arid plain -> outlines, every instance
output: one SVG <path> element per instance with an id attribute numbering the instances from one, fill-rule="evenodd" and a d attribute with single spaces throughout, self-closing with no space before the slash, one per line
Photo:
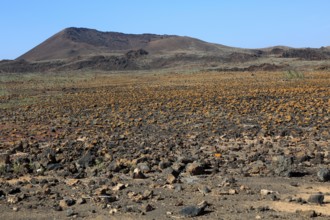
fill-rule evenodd
<path id="1" fill-rule="evenodd" d="M 302 219 L 307 218 L 328 219 L 330 215 L 330 188 L 329 184 L 330 146 L 330 75 L 328 71 L 247 71 L 243 72 L 213 71 L 197 71 L 152 70 L 119 72 L 87 71 L 77 72 L 18 74 L 2 73 L 0 77 L 0 173 L 0 212 L 3 219 L 61 219 L 65 218 L 96 219 L 170 219 L 198 217 L 198 219 Z"/>

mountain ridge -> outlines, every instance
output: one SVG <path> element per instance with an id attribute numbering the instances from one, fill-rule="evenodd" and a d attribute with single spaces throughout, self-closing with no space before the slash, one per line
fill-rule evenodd
<path id="1" fill-rule="evenodd" d="M 278 46 L 256 49 L 250 49 L 231 47 L 220 44 L 210 43 L 199 39 L 186 36 L 170 35 L 162 35 L 146 33 L 144 34 L 128 34 L 117 32 L 102 32 L 94 29 L 70 27 L 60 31 L 25 53 L 14 60 L 5 60 L 0 62 L 0 72 L 39 72 L 81 70 L 82 69 L 95 70 L 95 69 L 108 71 L 117 70 L 147 70 L 165 68 L 189 68 L 222 70 L 226 71 L 275 70 L 280 70 L 300 67 L 305 68 L 309 66 L 313 68 L 330 69 L 330 49 L 329 47 L 315 48 L 295 48 L 283 46 Z"/>
<path id="2" fill-rule="evenodd" d="M 23 59 L 30 61 L 36 61 L 57 59 L 70 58 L 77 56 L 87 56 L 104 54 L 109 55 L 124 54 L 130 50 L 145 49 L 152 54 L 177 53 L 181 52 L 190 53 L 212 53 L 227 53 L 233 50 L 238 50 L 243 51 L 244 49 L 230 47 L 219 44 L 214 44 L 186 36 L 171 35 L 145 34 L 128 34 L 117 32 L 103 32 L 93 29 L 69 27 L 59 32 L 47 39 L 43 42 L 17 58 L 16 60 Z"/>

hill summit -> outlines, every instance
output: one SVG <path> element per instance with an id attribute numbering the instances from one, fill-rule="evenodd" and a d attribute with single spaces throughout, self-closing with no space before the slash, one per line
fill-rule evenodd
<path id="1" fill-rule="evenodd" d="M 143 34 L 127 34 L 115 32 L 103 32 L 92 29 L 70 27 L 72 28 L 67 28 L 54 35 L 26 53 L 16 59 L 24 59 L 28 61 L 37 61 L 72 58 L 79 56 L 110 55 L 117 55 L 125 53 L 131 50 L 145 49 L 152 54 L 183 53 L 197 54 L 202 53 L 222 53 L 232 49 L 231 48 L 220 45 L 208 43 L 194 38 L 171 35 Z"/>
<path id="2" fill-rule="evenodd" d="M 116 70 L 147 70 L 165 68 L 183 68 L 224 71 L 286 70 L 299 67 L 302 68 L 311 67 L 315 69 L 330 69 L 328 62 L 305 62 L 308 61 L 330 61 L 330 51 L 329 47 L 315 48 L 293 48 L 282 46 L 258 49 L 246 49 L 231 47 L 219 44 L 206 42 L 192 37 L 172 35 L 146 34 L 128 34 L 116 32 L 102 32 L 94 29 L 70 27 L 60 31 L 29 51 L 19 57 L 15 60 L 8 60 L 0 61 L 0 72 L 34 72 L 57 71 L 65 71 L 85 69 L 95 70 L 95 69 L 107 71 Z"/>

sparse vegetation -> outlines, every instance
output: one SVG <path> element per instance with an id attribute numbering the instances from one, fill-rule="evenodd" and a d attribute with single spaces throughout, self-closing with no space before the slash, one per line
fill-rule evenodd
<path id="1" fill-rule="evenodd" d="M 303 72 L 295 70 L 287 70 L 284 74 L 285 79 L 288 80 L 300 79 L 304 79 L 305 78 L 305 74 Z"/>
<path id="2" fill-rule="evenodd" d="M 136 206 L 149 203 L 157 210 L 148 212 L 145 216 L 155 218 L 157 212 L 165 213 L 169 207 L 175 211 L 181 208 L 171 202 L 177 199 L 197 204 L 207 197 L 214 207 L 219 207 L 221 203 L 226 209 L 246 210 L 246 204 L 261 202 L 271 206 L 273 201 L 266 198 L 260 201 L 260 193 L 251 194 L 247 192 L 259 192 L 261 185 L 282 195 L 286 192 L 298 194 L 298 189 L 306 190 L 306 186 L 281 187 L 287 183 L 289 175 L 298 175 L 314 187 L 318 164 L 328 164 L 326 153 L 330 137 L 329 129 L 330 125 L 330 75 L 326 72 L 287 73 L 290 79 L 304 79 L 283 81 L 283 72 L 203 72 L 185 72 L 173 71 L 169 73 L 149 71 L 120 74 L 114 73 L 92 72 L 79 75 L 61 73 L 56 76 L 33 74 L 21 78 L 5 77 L 1 80 L 11 94 L 1 98 L 0 119 L 0 149 L 15 149 L 10 157 L 10 172 L 1 171 L 3 179 L 22 177 L 21 194 L 27 194 L 29 203 L 39 204 L 40 200 L 53 195 L 71 195 L 76 198 L 87 195 L 90 199 L 84 204 L 74 206 L 81 216 L 90 214 L 89 208 L 109 215 L 109 210 L 103 209 L 105 202 L 125 207 L 128 203 Z M 212 212 L 206 213 L 204 217 L 212 219 L 223 214 L 223 210 L 216 209 Z M 58 196 L 44 202 L 43 207 L 53 208 L 55 202 L 60 203 Z M 33 194 L 24 179 L 29 177 L 33 178 L 33 190 L 40 192 Z M 229 195 L 226 204 L 219 200 L 220 192 Z M 329 213 L 328 204 L 323 204 L 325 209 L 317 209 L 321 214 Z M 244 212 L 251 219 L 255 218 L 255 210 Z M 184 189 L 176 193 L 174 184 L 182 185 Z M 127 214 L 124 208 L 119 208 L 118 216 Z M 192 179 L 196 181 L 197 191 L 193 184 L 185 184 Z M 241 195 L 246 196 L 246 201 L 240 201 Z M 296 218 L 295 213 L 288 216 L 292 219 Z M 25 203 L 26 198 L 22 197 L 21 205 Z M 297 202 L 298 209 L 303 205 Z M 157 198 L 162 195 L 161 203 Z M 208 187 L 199 187 L 200 183 Z M 279 217 L 284 212 L 277 212 Z M 199 178 L 193 175 L 204 175 Z M 1 200 L 1 205 L 7 201 Z M 286 212 L 282 217 L 288 217 Z"/>

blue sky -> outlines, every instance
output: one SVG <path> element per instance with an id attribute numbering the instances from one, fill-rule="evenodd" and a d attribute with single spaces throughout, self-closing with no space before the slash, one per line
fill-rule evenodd
<path id="1" fill-rule="evenodd" d="M 13 59 L 34 47 L 54 34 L 67 27 L 85 27 L 105 31 L 113 31 L 138 34 L 143 33 L 172 34 L 195 37 L 207 41 L 231 46 L 247 48 L 259 48 L 278 45 L 283 45 L 295 47 L 313 47 L 330 46 L 330 0 L 324 0 L 202 0 L 97 0 L 48 0 L 1 0 L 0 7 L 0 26 L 2 30 L 0 36 L 0 59 Z"/>

